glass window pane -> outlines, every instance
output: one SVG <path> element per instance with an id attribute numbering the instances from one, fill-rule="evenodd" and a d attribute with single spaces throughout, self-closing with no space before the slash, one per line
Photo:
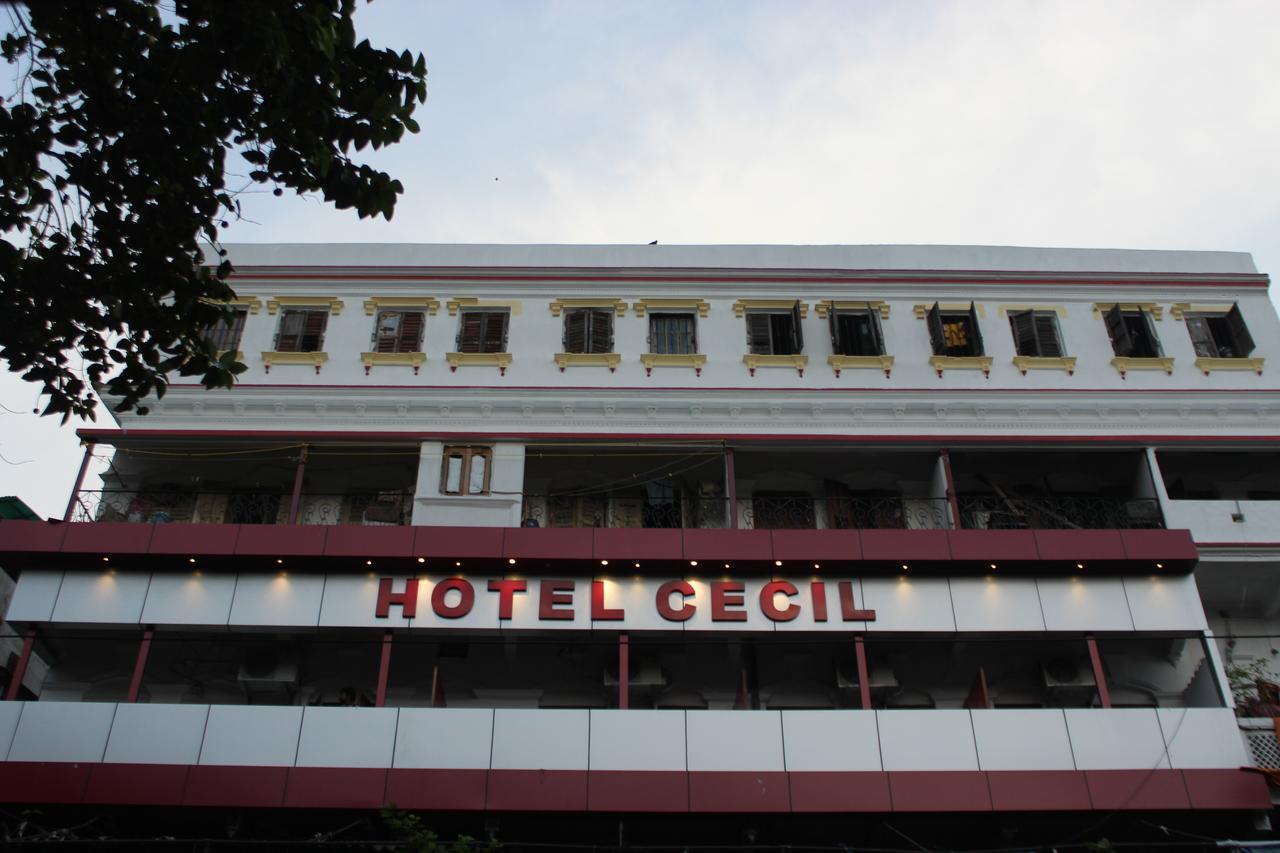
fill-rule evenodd
<path id="1" fill-rule="evenodd" d="M 461 484 L 463 461 L 463 457 L 459 455 L 451 455 L 446 458 L 446 469 L 445 492 L 457 494 L 461 492 Z"/>
<path id="2" fill-rule="evenodd" d="M 484 493 L 485 489 L 484 487 L 487 467 L 487 456 L 481 453 L 477 453 L 471 456 L 470 464 L 468 492 L 472 494 L 479 494 Z"/>

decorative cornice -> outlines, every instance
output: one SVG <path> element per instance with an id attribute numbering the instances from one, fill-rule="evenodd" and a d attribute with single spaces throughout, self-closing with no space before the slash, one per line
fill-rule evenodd
<path id="1" fill-rule="evenodd" d="M 518 300 L 494 300 L 469 297 L 457 297 L 448 300 L 446 304 L 449 316 L 456 316 L 462 308 L 468 309 L 473 308 L 482 309 L 486 308 L 507 309 L 514 316 L 520 315 L 522 311 L 522 302 Z"/>
<path id="2" fill-rule="evenodd" d="M 1006 316 L 1012 313 L 1019 313 L 1027 311 L 1048 312 L 1054 312 L 1061 318 L 1067 317 L 1067 310 L 1066 306 L 1058 304 L 1028 304 L 1019 303 L 1017 304 L 999 304 L 997 311 L 998 316 Z"/>
<path id="3" fill-rule="evenodd" d="M 1153 319 L 1159 321 L 1163 319 L 1163 308 L 1155 302 L 1119 302 L 1122 311 L 1132 311 L 1141 310 L 1150 314 Z M 1099 317 L 1116 306 L 1117 302 L 1095 302 L 1092 309 L 1095 317 Z"/>
<path id="4" fill-rule="evenodd" d="M 1153 357 L 1149 358 L 1123 357 L 1114 357 L 1111 361 L 1112 366 L 1118 371 L 1123 378 L 1128 371 L 1135 370 L 1162 370 L 1171 376 L 1175 361 L 1173 357 Z"/>
<path id="5" fill-rule="evenodd" d="M 895 358 L 890 355 L 866 356 L 830 355 L 827 360 L 837 379 L 843 370 L 850 369 L 879 369 L 884 371 L 886 379 L 890 377 Z"/>
<path id="6" fill-rule="evenodd" d="M 557 298 L 549 303 L 549 308 L 552 316 L 559 317 L 565 309 L 586 308 L 613 309 L 618 317 L 626 316 L 627 303 L 619 298 Z"/>
<path id="7" fill-rule="evenodd" d="M 790 311 L 798 301 L 800 305 L 800 315 L 803 319 L 808 317 L 809 305 L 802 301 L 792 299 L 737 299 L 732 306 L 735 317 L 744 317 L 747 311 Z"/>
<path id="8" fill-rule="evenodd" d="M 1068 375 L 1073 375 L 1076 367 L 1076 357 L 1049 357 L 1015 356 L 1012 361 L 1015 367 L 1024 375 L 1030 370 L 1056 369 L 1065 370 Z"/>
<path id="9" fill-rule="evenodd" d="M 554 360 L 559 369 L 563 372 L 567 367 L 583 367 L 598 366 L 607 367 L 611 372 L 616 370 L 621 361 L 621 353 L 564 353 L 554 353 Z"/>
<path id="10" fill-rule="evenodd" d="M 370 372 L 372 367 L 376 365 L 401 366 L 411 366 L 415 375 L 418 375 L 421 366 L 426 360 L 426 355 L 422 352 L 388 353 L 362 352 L 360 356 L 367 376 Z"/>
<path id="11" fill-rule="evenodd" d="M 313 365 L 317 375 L 320 373 L 321 367 L 329 359 L 328 352 L 287 352 L 263 351 L 261 357 L 265 372 L 269 373 L 272 365 Z"/>
<path id="12" fill-rule="evenodd" d="M 890 319 L 890 305 L 886 302 L 878 300 L 829 300 L 821 300 L 814 305 L 817 316 L 821 319 L 826 319 L 833 306 L 837 310 L 873 310 L 879 312 L 881 319 Z"/>
<path id="13" fill-rule="evenodd" d="M 326 308 L 331 314 L 336 315 L 340 314 L 344 306 L 343 300 L 337 297 L 321 296 L 278 296 L 267 300 L 268 315 L 276 315 L 281 308 Z"/>
<path id="14" fill-rule="evenodd" d="M 437 315 L 440 304 L 439 300 L 433 297 L 425 296 L 416 297 L 410 296 L 405 297 L 375 296 L 364 299 L 363 306 L 366 314 L 371 316 L 381 309 L 416 309 L 424 311 L 430 316 Z"/>
<path id="15" fill-rule="evenodd" d="M 754 376 L 757 368 L 795 368 L 801 377 L 804 373 L 804 369 L 808 362 L 808 355 L 798 355 L 747 354 L 743 358 L 743 363 L 747 366 L 750 375 Z"/>
<path id="16" fill-rule="evenodd" d="M 456 371 L 459 366 L 495 366 L 499 368 L 500 375 L 505 375 L 505 370 L 512 364 L 513 356 L 510 352 L 488 353 L 473 353 L 447 352 L 446 359 L 451 371 Z"/>
<path id="17" fill-rule="evenodd" d="M 1229 313 L 1233 307 L 1232 303 L 1204 304 L 1198 303 L 1178 302 L 1171 306 L 1170 313 L 1175 320 L 1182 321 L 1186 314 L 1202 314 L 1219 316 Z"/>
<path id="18" fill-rule="evenodd" d="M 961 357 L 932 355 L 929 359 L 929 363 L 941 378 L 945 370 L 981 370 L 985 377 L 989 377 L 990 370 L 993 362 L 992 356 L 965 356 Z"/>
<path id="19" fill-rule="evenodd" d="M 653 368 L 658 367 L 690 367 L 694 369 L 696 374 L 700 375 L 702 369 L 705 365 L 707 358 L 706 354 L 667 354 L 641 353 L 640 360 L 646 371 L 646 375 L 650 375 Z"/>
<path id="20" fill-rule="evenodd" d="M 937 303 L 941 312 L 950 313 L 968 313 L 972 304 L 976 307 L 977 313 L 980 318 L 985 318 L 986 314 L 984 305 L 980 302 Z M 924 319 L 934 303 L 918 303 L 913 305 L 913 312 L 917 319 Z"/>
<path id="21" fill-rule="evenodd" d="M 647 311 L 696 311 L 700 317 L 708 317 L 711 304 L 702 298 L 647 298 L 635 302 L 632 306 L 637 317 L 643 317 Z"/>
<path id="22" fill-rule="evenodd" d="M 1207 376 L 1214 370 L 1220 371 L 1251 370 L 1262 376 L 1265 361 L 1264 357 L 1243 358 L 1229 358 L 1197 357 L 1194 362 L 1195 366 Z"/>

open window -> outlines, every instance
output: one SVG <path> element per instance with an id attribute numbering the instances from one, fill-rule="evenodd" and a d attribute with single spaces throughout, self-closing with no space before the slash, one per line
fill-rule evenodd
<path id="1" fill-rule="evenodd" d="M 462 310 L 456 345 L 458 353 L 502 353 L 507 351 L 509 314 L 508 310 Z"/>
<path id="2" fill-rule="evenodd" d="M 833 354 L 843 356 L 880 356 L 885 354 L 885 347 L 879 320 L 879 309 L 871 307 L 852 309 L 838 309 L 833 305 L 828 316 Z"/>
<path id="3" fill-rule="evenodd" d="M 424 313 L 419 311 L 383 310 L 378 312 L 374 333 L 373 351 L 377 353 L 412 353 L 421 351 L 424 325 Z"/>
<path id="4" fill-rule="evenodd" d="M 597 354 L 612 353 L 614 347 L 613 320 L 615 312 L 612 310 L 587 308 L 565 310 L 564 317 L 563 348 L 565 353 L 588 354 Z"/>
<path id="5" fill-rule="evenodd" d="M 276 352 L 295 353 L 320 352 L 323 350 L 324 337 L 330 309 L 282 309 L 274 347 Z"/>
<path id="6" fill-rule="evenodd" d="M 1058 358 L 1064 355 L 1055 311 L 1046 311 L 1029 310 L 1009 314 L 1009 318 L 1017 354 L 1025 357 Z"/>
<path id="7" fill-rule="evenodd" d="M 1125 308 L 1117 303 L 1107 311 L 1104 317 L 1115 355 L 1120 358 L 1161 358 L 1163 355 L 1151 316 L 1147 311 L 1141 308 Z"/>
<path id="8" fill-rule="evenodd" d="M 489 494 L 492 448 L 488 447 L 444 447 L 440 490 L 443 495 L 480 495 Z"/>
<path id="9" fill-rule="evenodd" d="M 238 351 L 248 313 L 246 308 L 238 308 L 233 310 L 230 319 L 224 319 L 207 327 L 204 332 L 204 337 L 217 352 Z"/>
<path id="10" fill-rule="evenodd" d="M 799 355 L 803 350 L 803 335 L 801 319 L 801 303 L 797 300 L 789 311 L 775 311 L 753 310 L 745 313 L 748 350 L 751 354 L 764 355 Z"/>
<path id="11" fill-rule="evenodd" d="M 960 311 L 942 308 L 936 301 L 926 314 L 934 356 L 965 358 L 981 356 L 985 353 L 980 330 L 976 305 L 971 302 L 967 311 Z"/>
<path id="12" fill-rule="evenodd" d="M 677 355 L 691 355 L 697 353 L 696 321 L 693 313 L 650 313 L 649 318 L 649 351 L 654 354 Z"/>
<path id="13" fill-rule="evenodd" d="M 1255 345 L 1241 314 L 1238 304 L 1233 304 L 1228 312 L 1209 312 L 1185 313 L 1184 319 L 1197 356 L 1207 358 L 1246 358 L 1254 351 Z"/>

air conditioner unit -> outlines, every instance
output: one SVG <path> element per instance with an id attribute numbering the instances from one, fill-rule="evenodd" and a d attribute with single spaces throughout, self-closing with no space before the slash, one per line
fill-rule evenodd
<path id="1" fill-rule="evenodd" d="M 243 685 L 250 687 L 258 686 L 267 687 L 286 685 L 297 685 L 299 678 L 296 657 L 292 653 L 270 648 L 252 649 L 245 656 L 240 666 L 237 679 Z"/>
<path id="2" fill-rule="evenodd" d="M 1091 666 L 1080 660 L 1075 660 L 1068 658 L 1056 658 L 1043 662 L 1041 668 L 1044 680 L 1045 686 L 1051 688 L 1074 687 L 1095 687 L 1096 684 Z"/>

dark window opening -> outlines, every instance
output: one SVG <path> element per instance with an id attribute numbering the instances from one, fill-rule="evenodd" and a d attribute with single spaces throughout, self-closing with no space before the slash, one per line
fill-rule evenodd
<path id="1" fill-rule="evenodd" d="M 1143 309 L 1123 309 L 1117 304 L 1107 311 L 1105 317 L 1106 327 L 1112 343 L 1114 352 L 1117 357 L 1142 358 L 1157 358 L 1162 356 L 1162 350 L 1150 315 Z"/>
<path id="2" fill-rule="evenodd" d="M 424 323 L 424 312 L 407 312 L 392 310 L 379 311 L 374 337 L 373 348 L 376 353 L 405 353 L 421 351 Z"/>
<path id="3" fill-rule="evenodd" d="M 976 305 L 971 303 L 967 312 L 948 310 L 944 311 L 936 302 L 927 314 L 932 347 L 935 356 L 964 357 L 980 356 L 984 354 L 983 342 L 979 327 Z"/>
<path id="4" fill-rule="evenodd" d="M 565 312 L 563 345 L 565 353 L 612 353 L 614 347 L 613 324 L 614 311 L 593 309 L 576 309 Z"/>
<path id="5" fill-rule="evenodd" d="M 237 351 L 239 347 L 247 317 L 247 309 L 235 309 L 230 320 L 222 320 L 206 328 L 204 332 L 204 337 L 216 352 Z"/>
<path id="6" fill-rule="evenodd" d="M 495 353 L 506 352 L 507 347 L 509 311 L 462 311 L 456 351 L 463 353 Z"/>
<path id="7" fill-rule="evenodd" d="M 1063 355 L 1055 313 L 1051 311 L 1026 311 L 1012 314 L 1009 317 L 1018 356 L 1057 358 Z"/>
<path id="8" fill-rule="evenodd" d="M 696 354 L 697 350 L 695 319 L 692 314 L 650 314 L 649 337 L 650 352 L 656 354 Z"/>
<path id="9" fill-rule="evenodd" d="M 323 350 L 323 344 L 329 313 L 328 309 L 286 309 L 282 311 L 274 349 L 279 352 L 318 352 Z"/>
<path id="10" fill-rule="evenodd" d="M 1229 312 L 1217 315 L 1201 314 L 1186 314 L 1185 321 L 1197 356 L 1215 358 L 1243 358 L 1249 356 L 1255 348 L 1255 344 L 1249 332 L 1237 305 L 1233 305 Z"/>
<path id="11" fill-rule="evenodd" d="M 869 308 L 853 310 L 838 310 L 833 307 L 829 315 L 829 321 L 833 353 L 837 355 L 854 356 L 879 356 L 885 353 L 884 341 L 875 309 Z"/>
<path id="12" fill-rule="evenodd" d="M 789 312 L 748 312 L 746 316 L 748 349 L 751 354 L 776 355 L 793 355 L 801 353 L 803 349 L 803 337 L 799 302 L 797 301 Z"/>

